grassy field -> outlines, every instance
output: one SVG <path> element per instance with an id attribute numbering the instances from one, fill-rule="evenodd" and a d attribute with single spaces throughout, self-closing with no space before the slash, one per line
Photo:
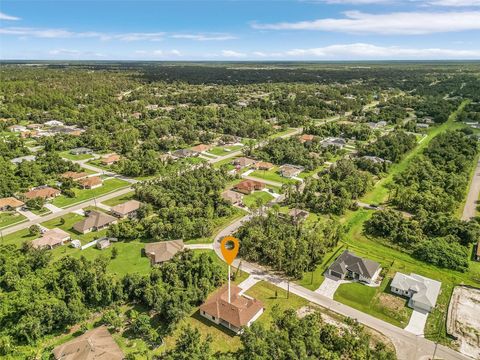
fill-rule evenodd
<path id="1" fill-rule="evenodd" d="M 215 147 L 211 149 L 206 153 L 211 154 L 218 156 L 222 156 L 230 154 L 232 152 L 239 150 L 244 146 L 241 145 L 234 145 L 230 146 L 221 146 Z"/>
<path id="2" fill-rule="evenodd" d="M 114 206 L 125 202 L 134 198 L 134 191 L 132 191 L 114 198 L 103 201 L 102 203 L 108 206 Z"/>
<path id="3" fill-rule="evenodd" d="M 269 139 L 274 139 L 288 134 L 295 131 L 297 129 L 293 128 L 288 128 L 288 129 L 275 133 L 269 136 Z"/>
<path id="4" fill-rule="evenodd" d="M 274 166 L 273 168 L 267 171 L 268 170 L 256 170 L 251 173 L 250 176 L 255 177 L 261 179 L 277 182 L 283 184 L 292 184 L 296 183 L 296 180 L 283 177 L 278 173 L 278 166 Z"/>
<path id="5" fill-rule="evenodd" d="M 31 209 L 30 211 L 35 214 L 41 216 L 46 215 L 52 212 L 48 209 L 49 208 L 43 207 L 42 208 L 38 210 L 34 209 Z"/>
<path id="6" fill-rule="evenodd" d="M 90 159 L 93 158 L 93 155 L 89 154 L 84 154 L 74 155 L 72 154 L 68 151 L 64 151 L 59 153 L 60 156 L 66 159 L 74 161 Z"/>
<path id="7" fill-rule="evenodd" d="M 246 206 L 250 208 L 254 208 L 258 207 L 257 205 L 257 201 L 261 202 L 260 203 L 260 207 L 266 204 L 274 198 L 272 195 L 264 191 L 256 191 L 251 194 L 247 195 L 243 197 L 243 202 Z"/>
<path id="8" fill-rule="evenodd" d="M 71 198 L 61 195 L 52 200 L 52 204 L 58 207 L 63 208 L 92 199 L 122 188 L 129 186 L 129 183 L 123 180 L 115 178 L 113 178 L 104 181 L 102 186 L 98 188 L 94 189 L 74 189 L 76 197 Z"/>
<path id="9" fill-rule="evenodd" d="M 0 229 L 3 228 L 14 225 L 27 220 L 27 218 L 19 213 L 15 211 L 6 211 L 4 212 L 0 212 Z"/>

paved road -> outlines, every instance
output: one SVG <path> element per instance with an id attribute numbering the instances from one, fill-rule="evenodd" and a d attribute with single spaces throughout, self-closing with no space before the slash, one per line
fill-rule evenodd
<path id="1" fill-rule="evenodd" d="M 466 201 L 462 216 L 462 220 L 469 220 L 476 216 L 477 201 L 478 201 L 480 193 L 480 161 L 479 161 L 475 170 L 474 173 L 468 195 Z"/>
<path id="2" fill-rule="evenodd" d="M 29 227 L 32 225 L 38 224 L 55 218 L 60 217 L 74 211 L 90 206 L 94 206 L 101 202 L 115 197 L 120 196 L 132 191 L 132 188 L 128 187 L 129 188 L 124 188 L 114 192 L 80 203 L 64 209 L 58 212 L 53 213 L 31 220 L 27 222 L 23 222 L 17 225 L 9 227 L 1 231 L 3 235 L 6 235 Z"/>
<path id="3" fill-rule="evenodd" d="M 237 267 L 241 265 L 241 270 L 247 272 L 256 280 L 264 280 L 286 290 L 288 289 L 293 293 L 311 302 L 333 311 L 337 313 L 357 320 L 361 323 L 380 332 L 390 338 L 395 346 L 397 353 L 397 357 L 401 360 L 424 360 L 431 359 L 435 349 L 435 343 L 420 336 L 415 335 L 391 324 L 338 302 L 320 294 L 288 281 L 280 276 L 272 273 L 261 266 L 247 262 L 243 260 L 238 259 L 232 264 Z M 214 249 L 218 257 L 223 260 L 220 248 L 220 239 L 235 232 L 244 222 L 249 221 L 252 216 L 250 214 L 233 222 L 218 233 L 214 240 Z M 471 359 L 450 348 L 442 345 L 438 345 L 436 351 L 436 359 L 455 360 L 471 360 Z"/>

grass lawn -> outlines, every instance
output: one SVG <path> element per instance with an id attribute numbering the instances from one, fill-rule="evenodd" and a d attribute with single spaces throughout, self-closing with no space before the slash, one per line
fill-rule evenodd
<path id="1" fill-rule="evenodd" d="M 68 151 L 64 151 L 59 153 L 60 156 L 66 159 L 74 161 L 80 160 L 84 160 L 93 158 L 93 155 L 89 154 L 84 154 L 74 155 L 72 154 Z"/>
<path id="2" fill-rule="evenodd" d="M 236 167 L 231 163 L 238 157 L 233 157 L 225 159 L 214 163 L 214 168 L 219 168 L 226 165 L 228 170 L 232 170 Z"/>
<path id="3" fill-rule="evenodd" d="M 27 228 L 26 228 L 10 234 L 0 237 L 0 243 L 3 244 L 14 244 L 18 246 L 21 246 L 23 242 L 28 241 L 34 240 L 39 236 L 37 235 L 30 235 L 29 229 Z"/>
<path id="4" fill-rule="evenodd" d="M 293 128 L 289 128 L 287 129 L 273 134 L 268 137 L 270 139 L 274 139 L 288 134 L 295 131 L 297 129 Z"/>
<path id="5" fill-rule="evenodd" d="M 134 191 L 133 191 L 105 201 L 102 203 L 108 206 L 114 206 L 125 202 L 130 200 L 134 198 Z"/>
<path id="6" fill-rule="evenodd" d="M 250 208 L 254 208 L 258 207 L 257 202 L 258 201 L 260 201 L 260 206 L 267 204 L 270 201 L 275 198 L 272 195 L 264 191 L 256 191 L 251 194 L 247 195 L 243 197 L 243 202 L 246 206 Z"/>
<path id="7" fill-rule="evenodd" d="M 41 216 L 51 213 L 51 212 L 48 208 L 44 207 L 40 208 L 42 209 L 37 210 L 35 209 L 31 209 L 30 211 L 35 214 Z"/>
<path id="8" fill-rule="evenodd" d="M 108 171 L 112 171 L 111 168 L 112 167 L 108 165 L 104 165 L 101 159 L 96 159 L 88 161 L 88 164 L 98 168 L 102 170 Z"/>
<path id="9" fill-rule="evenodd" d="M 272 181 L 284 184 L 292 184 L 296 183 L 296 180 L 283 177 L 277 172 L 279 168 L 277 167 L 279 166 L 274 166 L 273 168 L 267 171 L 268 170 L 256 170 L 252 172 L 249 176 L 255 177 L 261 179 Z"/>
<path id="10" fill-rule="evenodd" d="M 22 222 L 27 220 L 27 218 L 19 213 L 15 211 L 6 211 L 4 212 L 0 212 L 0 229 L 3 228 Z"/>
<path id="11" fill-rule="evenodd" d="M 58 207 L 63 208 L 92 199 L 119 189 L 129 186 L 129 183 L 123 180 L 115 178 L 112 178 L 104 181 L 102 186 L 98 188 L 94 189 L 74 189 L 76 195 L 74 198 L 70 198 L 63 195 L 59 196 L 52 200 L 52 204 Z"/>
<path id="12" fill-rule="evenodd" d="M 240 145 L 232 145 L 230 146 L 221 146 L 215 147 L 206 152 L 217 156 L 222 156 L 230 154 L 232 152 L 239 150 L 244 146 Z"/>

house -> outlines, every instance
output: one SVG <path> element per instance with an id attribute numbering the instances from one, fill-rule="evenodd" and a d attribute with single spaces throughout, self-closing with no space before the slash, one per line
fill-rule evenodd
<path id="1" fill-rule="evenodd" d="M 41 237 L 36 239 L 31 242 L 33 247 L 37 249 L 52 249 L 57 246 L 62 245 L 71 238 L 69 233 L 63 230 L 58 228 L 54 228 L 43 233 Z"/>
<path id="2" fill-rule="evenodd" d="M 64 123 L 60 121 L 56 120 L 52 120 L 45 122 L 44 125 L 47 126 L 51 127 L 56 126 L 64 126 Z"/>
<path id="3" fill-rule="evenodd" d="M 85 172 L 81 172 L 67 171 L 60 176 L 64 179 L 78 180 L 86 177 L 89 175 Z"/>
<path id="4" fill-rule="evenodd" d="M 242 205 L 243 195 L 237 192 L 231 190 L 227 190 L 223 192 L 222 193 L 221 195 L 223 199 L 229 202 L 233 205 Z"/>
<path id="5" fill-rule="evenodd" d="M 283 177 L 290 178 L 298 176 L 304 169 L 302 166 L 291 165 L 289 164 L 285 164 L 280 167 L 280 173 Z"/>
<path id="6" fill-rule="evenodd" d="M 379 129 L 384 127 L 388 124 L 387 123 L 386 121 L 380 121 L 376 123 L 374 122 L 368 122 L 367 124 L 370 128 L 375 129 Z"/>
<path id="7" fill-rule="evenodd" d="M 382 158 L 375 156 L 362 156 L 361 159 L 367 160 L 372 162 L 376 164 L 383 163 L 391 163 L 391 161 L 390 160 L 386 160 Z"/>
<path id="8" fill-rule="evenodd" d="M 75 155 L 91 154 L 94 152 L 90 149 L 85 147 L 79 147 L 70 150 L 70 154 Z"/>
<path id="9" fill-rule="evenodd" d="M 42 124 L 32 123 L 33 124 L 28 124 L 26 127 L 31 130 L 38 130 L 42 129 L 43 125 Z"/>
<path id="10" fill-rule="evenodd" d="M 426 116 L 424 117 L 420 120 L 424 123 L 429 124 L 433 124 L 434 122 L 433 118 L 429 116 Z"/>
<path id="11" fill-rule="evenodd" d="M 21 207 L 25 205 L 24 202 L 21 201 L 13 197 L 8 197 L 4 198 L 0 198 L 0 211 L 4 211 L 13 210 Z"/>
<path id="12" fill-rule="evenodd" d="M 404 296 L 410 299 L 408 305 L 415 310 L 418 310 L 430 312 L 435 306 L 441 287 L 441 282 L 412 273 L 409 275 L 397 272 L 392 281 L 390 287 L 392 292 L 399 295 Z"/>
<path id="13" fill-rule="evenodd" d="M 98 176 L 93 176 L 84 178 L 78 180 L 78 183 L 85 189 L 94 189 L 99 187 L 102 186 L 102 178 Z"/>
<path id="14" fill-rule="evenodd" d="M 178 158 L 184 158 L 198 156 L 198 153 L 189 149 L 182 149 L 172 152 L 172 155 Z"/>
<path id="15" fill-rule="evenodd" d="M 26 130 L 28 131 L 24 131 L 20 132 L 20 134 L 21 138 L 25 139 L 26 138 L 33 138 L 38 137 L 39 133 L 38 131 Z"/>
<path id="16" fill-rule="evenodd" d="M 114 224 L 117 222 L 117 218 L 105 213 L 93 210 L 88 213 L 88 217 L 74 224 L 73 229 L 78 232 L 84 234 L 88 233 L 92 231 L 97 231 L 107 227 L 112 224 Z"/>
<path id="17" fill-rule="evenodd" d="M 19 164 L 23 162 L 24 161 L 31 162 L 29 161 L 34 161 L 36 160 L 36 156 L 34 155 L 26 155 L 28 156 L 24 156 L 11 159 L 10 162 L 14 164 Z"/>
<path id="18" fill-rule="evenodd" d="M 101 250 L 102 250 L 110 246 L 111 244 L 110 239 L 109 239 L 105 237 L 97 240 L 96 247 Z"/>
<path id="19" fill-rule="evenodd" d="M 61 194 L 61 191 L 57 189 L 47 186 L 42 186 L 33 189 L 23 194 L 23 196 L 27 199 L 41 198 L 45 200 L 46 200 L 57 197 Z"/>
<path id="20" fill-rule="evenodd" d="M 86 359 L 122 360 L 125 358 L 124 354 L 111 335 L 106 326 L 101 326 L 88 331 L 81 335 L 53 349 L 53 355 L 55 360 L 88 360 Z"/>
<path id="21" fill-rule="evenodd" d="M 11 125 L 13 126 L 9 126 L 8 129 L 12 132 L 23 132 L 27 131 L 27 128 L 25 126 L 19 125 Z"/>
<path id="22" fill-rule="evenodd" d="M 329 137 L 321 141 L 321 146 L 324 147 L 328 147 L 332 146 L 341 149 L 346 145 L 346 140 L 342 138 L 334 137 Z"/>
<path id="23" fill-rule="evenodd" d="M 111 165 L 119 161 L 120 159 L 120 155 L 116 154 L 111 154 L 104 157 L 103 157 L 101 161 L 103 165 Z"/>
<path id="24" fill-rule="evenodd" d="M 480 261 L 480 240 L 475 247 L 475 253 L 474 257 L 476 261 Z"/>
<path id="25" fill-rule="evenodd" d="M 304 134 L 300 136 L 299 139 L 301 143 L 312 142 L 314 138 L 314 135 L 313 135 Z"/>
<path id="26" fill-rule="evenodd" d="M 135 217 L 137 212 L 141 205 L 141 202 L 140 202 L 136 200 L 129 200 L 129 201 L 122 203 L 112 207 L 111 210 L 112 215 L 122 218 L 128 217 L 131 218 Z"/>
<path id="27" fill-rule="evenodd" d="M 327 271 L 329 275 L 333 276 L 340 279 L 350 278 L 364 282 L 372 285 L 376 280 L 381 271 L 381 267 L 378 263 L 368 259 L 358 257 L 353 253 L 346 250 L 330 265 Z"/>
<path id="28" fill-rule="evenodd" d="M 233 160 L 233 165 L 237 166 L 240 168 L 242 168 L 250 166 L 256 163 L 256 160 L 250 158 L 244 157 L 240 157 L 238 158 Z"/>
<path id="29" fill-rule="evenodd" d="M 241 333 L 243 327 L 248 327 L 261 316 L 264 310 L 263 305 L 260 301 L 241 294 L 241 288 L 232 284 L 230 290 L 230 300 L 228 292 L 228 285 L 225 285 L 207 299 L 200 307 L 200 315 L 213 322 L 221 325 L 237 333 Z"/>
<path id="30" fill-rule="evenodd" d="M 269 162 L 259 162 L 255 164 L 254 163 L 254 167 L 258 170 L 267 170 L 267 171 L 273 168 L 274 166 L 275 165 Z"/>
<path id="31" fill-rule="evenodd" d="M 209 150 L 213 146 L 204 144 L 199 144 L 199 145 L 192 147 L 191 150 L 195 152 L 201 153 Z"/>
<path id="32" fill-rule="evenodd" d="M 134 112 L 133 114 L 132 112 L 132 117 L 136 119 L 140 119 L 142 115 L 142 113 L 140 112 Z"/>
<path id="33" fill-rule="evenodd" d="M 307 219 L 309 215 L 309 212 L 305 210 L 294 208 L 288 212 L 288 213 L 291 218 L 296 222 L 298 222 L 303 221 Z"/>
<path id="34" fill-rule="evenodd" d="M 150 259 L 152 265 L 158 264 L 169 260 L 173 258 L 176 254 L 184 249 L 184 245 L 183 240 L 173 240 L 169 241 L 164 241 L 152 243 L 145 244 L 145 252 L 146 256 Z"/>
<path id="35" fill-rule="evenodd" d="M 427 129 L 429 128 L 429 124 L 421 123 L 417 123 L 416 127 L 419 129 Z"/>
<path id="36" fill-rule="evenodd" d="M 257 190 L 261 190 L 265 188 L 265 184 L 261 182 L 253 180 L 244 180 L 239 183 L 233 187 L 234 190 L 241 193 L 246 194 L 250 194 L 254 191 Z"/>

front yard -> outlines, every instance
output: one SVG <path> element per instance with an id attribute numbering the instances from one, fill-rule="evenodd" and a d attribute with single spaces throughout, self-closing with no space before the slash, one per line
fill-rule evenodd
<path id="1" fill-rule="evenodd" d="M 90 159 L 94 157 L 92 154 L 84 154 L 74 155 L 69 152 L 71 151 L 62 151 L 64 152 L 60 152 L 59 155 L 64 158 L 69 160 L 76 161 Z"/>
<path id="2" fill-rule="evenodd" d="M 252 172 L 249 176 L 251 176 L 257 178 L 275 182 L 283 184 L 295 184 L 296 180 L 283 177 L 278 172 L 279 168 L 278 166 L 274 166 L 273 168 L 267 171 L 268 170 L 256 170 Z"/>
<path id="3" fill-rule="evenodd" d="M 264 191 L 256 191 L 251 194 L 243 196 L 243 203 L 249 208 L 257 208 L 266 204 L 275 198 L 270 194 Z"/>
<path id="4" fill-rule="evenodd" d="M 26 221 L 26 217 L 20 214 L 15 211 L 6 211 L 4 212 L 0 212 L 0 229 L 3 228 L 17 224 L 21 222 Z"/>

